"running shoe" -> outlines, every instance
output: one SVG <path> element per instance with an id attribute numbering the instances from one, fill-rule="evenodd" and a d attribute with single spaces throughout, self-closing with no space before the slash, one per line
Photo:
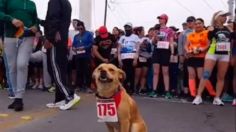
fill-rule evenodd
<path id="1" fill-rule="evenodd" d="M 196 96 L 192 103 L 194 105 L 198 105 L 202 103 L 203 103 L 201 96 Z"/>
<path id="2" fill-rule="evenodd" d="M 58 108 L 63 105 L 65 104 L 65 100 L 62 100 L 62 101 L 54 103 L 50 103 L 46 104 L 46 107 L 51 108 Z"/>
<path id="3" fill-rule="evenodd" d="M 80 100 L 80 96 L 79 96 L 75 94 L 74 93 L 74 98 L 68 102 L 58 108 L 60 108 L 60 110 L 67 110 L 71 108 L 77 104 L 77 102 L 78 104 Z"/>
<path id="4" fill-rule="evenodd" d="M 224 106 L 224 104 L 220 98 L 216 97 L 215 99 L 214 97 L 213 104 L 213 105 L 222 106 Z"/>
<path id="5" fill-rule="evenodd" d="M 236 106 L 236 98 L 235 98 L 232 103 L 232 106 Z"/>
<path id="6" fill-rule="evenodd" d="M 222 97 L 222 101 L 227 102 L 232 102 L 234 98 L 228 94 L 226 93 L 224 93 Z"/>
<path id="7" fill-rule="evenodd" d="M 165 99 L 171 99 L 172 97 L 173 96 L 169 93 L 171 92 L 167 92 L 165 95 Z"/>
<path id="8" fill-rule="evenodd" d="M 153 91 L 147 95 L 150 97 L 155 98 L 157 97 L 157 93 L 154 91 Z"/>

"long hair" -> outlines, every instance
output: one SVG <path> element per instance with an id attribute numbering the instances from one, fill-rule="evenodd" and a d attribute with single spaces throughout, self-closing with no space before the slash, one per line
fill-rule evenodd
<path id="1" fill-rule="evenodd" d="M 214 13 L 211 21 L 211 26 L 215 27 L 216 25 L 217 27 L 217 22 L 218 16 L 216 19 L 217 14 L 221 12 L 222 11 L 218 11 Z"/>

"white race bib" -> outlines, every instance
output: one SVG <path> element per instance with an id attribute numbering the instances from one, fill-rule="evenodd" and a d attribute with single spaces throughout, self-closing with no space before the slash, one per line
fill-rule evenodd
<path id="1" fill-rule="evenodd" d="M 230 51 L 230 43 L 228 42 L 219 42 L 221 43 L 217 43 L 216 46 L 216 51 Z"/>
<path id="2" fill-rule="evenodd" d="M 135 53 L 121 53 L 121 57 L 122 61 L 124 59 L 134 59 L 135 55 Z"/>
<path id="3" fill-rule="evenodd" d="M 147 58 L 143 57 L 139 57 L 139 62 L 147 62 Z"/>
<path id="4" fill-rule="evenodd" d="M 116 105 L 114 99 L 97 99 L 97 112 L 98 122 L 118 122 L 117 110 Z"/>
<path id="5" fill-rule="evenodd" d="M 79 51 L 81 50 L 79 50 L 75 53 L 80 54 L 86 53 L 86 51 L 84 50 Z"/>
<path id="6" fill-rule="evenodd" d="M 169 47 L 170 43 L 167 41 L 158 41 L 157 46 L 158 49 L 169 49 Z"/>
<path id="7" fill-rule="evenodd" d="M 112 56 L 113 55 L 117 53 L 117 48 L 112 48 L 111 51 Z"/>

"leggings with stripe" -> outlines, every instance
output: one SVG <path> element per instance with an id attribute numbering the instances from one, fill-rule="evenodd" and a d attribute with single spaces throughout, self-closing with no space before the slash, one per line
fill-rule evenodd
<path id="1" fill-rule="evenodd" d="M 60 43 L 56 43 L 52 48 L 47 50 L 47 54 L 48 70 L 56 85 L 55 100 L 55 102 L 58 102 L 62 100 L 71 100 L 73 97 L 74 91 L 73 89 L 68 87 L 68 76 L 67 69 L 68 63 L 67 52 L 68 54 L 66 42 L 65 43 L 61 42 Z"/>

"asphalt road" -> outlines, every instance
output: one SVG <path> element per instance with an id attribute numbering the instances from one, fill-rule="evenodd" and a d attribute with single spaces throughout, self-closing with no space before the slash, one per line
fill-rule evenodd
<path id="1" fill-rule="evenodd" d="M 97 122 L 95 102 L 95 97 L 91 94 L 80 94 L 82 98 L 80 104 L 74 109 L 66 111 L 61 111 L 57 109 L 46 109 L 45 104 L 53 100 L 53 94 L 36 90 L 28 90 L 25 96 L 24 102 L 25 104 L 25 111 L 17 113 L 7 109 L 7 105 L 11 103 L 12 100 L 8 99 L 6 91 L 0 89 L 0 132 L 107 132 L 105 125 Z M 198 106 L 194 106 L 189 103 L 183 103 L 178 100 L 173 100 L 169 101 L 164 99 L 154 99 L 146 97 L 134 97 L 138 105 L 142 115 L 148 126 L 149 132 L 236 132 L 236 109 L 229 104 L 227 104 L 223 107 L 213 105 L 208 103 Z M 22 119 L 25 115 L 29 119 Z"/>

